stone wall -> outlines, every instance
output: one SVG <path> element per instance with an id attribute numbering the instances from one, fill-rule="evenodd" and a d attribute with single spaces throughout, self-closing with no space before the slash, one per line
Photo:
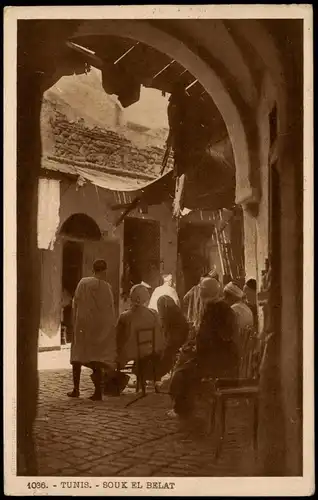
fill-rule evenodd
<path id="1" fill-rule="evenodd" d="M 42 140 L 44 148 L 44 154 L 49 155 L 53 155 L 62 158 L 94 164 L 99 167 L 119 168 L 136 173 L 145 173 L 154 176 L 159 176 L 162 166 L 162 161 L 165 153 L 165 149 L 161 147 L 151 146 L 144 148 L 139 147 L 123 135 L 110 129 L 102 129 L 96 126 L 92 128 L 87 127 L 83 119 L 72 121 L 68 120 L 64 114 L 57 110 L 53 112 L 43 114 L 42 119 Z M 168 168 L 172 168 L 173 162 L 172 157 L 170 155 Z M 49 105 L 44 101 L 44 106 Z M 144 134 L 141 130 L 140 135 Z"/>
<path id="2" fill-rule="evenodd" d="M 111 210 L 112 205 L 118 203 L 116 192 L 94 186 L 90 183 L 85 183 L 81 187 L 74 182 L 65 180 L 60 181 L 60 196 L 59 223 L 56 233 L 56 240 L 52 249 L 43 251 L 42 260 L 42 299 L 39 344 L 40 348 L 52 348 L 60 346 L 60 319 L 61 303 L 62 253 L 63 239 L 60 235 L 60 230 L 64 222 L 72 215 L 78 213 L 86 214 L 94 220 L 100 228 L 103 238 L 100 248 L 91 242 L 85 242 L 83 271 L 84 275 L 90 272 L 92 256 L 97 252 L 101 257 L 107 255 L 112 272 L 110 278 L 119 312 L 126 306 L 120 299 L 120 280 L 123 264 L 123 224 L 116 228 L 116 222 L 121 212 Z M 97 126 L 88 127 L 84 119 L 72 119 L 58 109 L 51 101 L 44 99 L 42 104 L 41 129 L 43 152 L 46 157 L 52 157 L 59 162 L 79 161 L 83 164 L 88 163 L 91 169 L 96 164 L 96 169 L 111 168 L 132 173 L 137 176 L 142 174 L 154 178 L 159 177 L 165 152 L 164 147 L 154 146 L 140 147 L 137 141 L 130 140 L 125 136 L 121 127 L 103 129 Z M 167 271 L 176 272 L 177 251 L 176 230 L 169 208 L 164 205 L 149 207 L 148 214 L 140 214 L 138 210 L 132 211 L 128 216 L 152 219 L 160 221 L 160 250 L 161 272 Z M 139 135 L 141 139 L 146 135 L 146 131 L 133 129 L 133 133 Z M 170 156 L 166 170 L 172 168 L 173 160 Z M 147 140 L 139 140 L 140 144 L 147 144 Z M 52 276 L 54 276 L 54 294 L 52 283 Z"/>

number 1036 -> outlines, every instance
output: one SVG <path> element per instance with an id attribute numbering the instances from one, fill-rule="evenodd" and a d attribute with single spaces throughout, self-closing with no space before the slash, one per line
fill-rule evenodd
<path id="1" fill-rule="evenodd" d="M 29 482 L 27 485 L 28 489 L 46 489 L 48 487 L 46 483 L 44 482 Z"/>

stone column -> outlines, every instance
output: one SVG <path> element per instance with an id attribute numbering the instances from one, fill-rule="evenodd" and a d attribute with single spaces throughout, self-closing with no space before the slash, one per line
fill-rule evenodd
<path id="1" fill-rule="evenodd" d="M 42 93 L 41 86 L 41 76 L 27 68 L 21 60 L 21 54 L 18 54 L 17 113 L 17 282 L 18 286 L 17 293 L 17 475 L 36 475 L 37 469 L 33 433 L 33 425 L 36 414 L 38 384 L 37 365 L 38 336 L 40 311 L 40 268 L 39 251 L 37 247 L 37 225 L 38 177 L 41 159 L 40 122 L 40 114 Z"/>
<path id="2" fill-rule="evenodd" d="M 261 458 L 261 474 L 276 476 L 300 476 L 302 472 L 302 346 L 303 339 L 302 326 L 302 243 L 303 239 L 302 188 L 302 166 L 303 162 L 302 151 L 303 120 L 302 115 L 302 83 L 297 76 L 302 74 L 302 70 L 297 71 L 291 63 L 288 67 L 290 74 L 285 78 L 290 85 L 285 94 L 287 103 L 284 128 L 278 130 L 277 160 L 271 167 L 271 274 L 272 278 L 269 296 L 269 307 L 274 335 L 270 341 L 264 371 L 261 382 L 261 394 L 262 398 L 260 428 Z M 282 119 L 278 111 L 278 119 Z"/>
<path id="3" fill-rule="evenodd" d="M 286 472 L 290 475 L 302 475 L 302 395 L 303 367 L 302 359 L 303 351 L 303 305 L 302 301 L 303 293 L 303 284 L 302 279 L 303 265 L 308 265 L 302 261 L 303 227 L 302 188 L 302 119 L 294 111 L 292 117 L 295 126 L 290 135 L 289 155 L 285 154 L 281 166 L 281 217 L 282 221 L 281 234 L 281 296 L 282 302 L 281 339 L 282 393 L 286 426 Z"/>

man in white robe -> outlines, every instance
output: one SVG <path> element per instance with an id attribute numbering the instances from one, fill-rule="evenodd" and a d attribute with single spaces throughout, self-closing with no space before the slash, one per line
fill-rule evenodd
<path id="1" fill-rule="evenodd" d="M 113 371 L 116 367 L 116 342 L 114 301 L 111 286 L 106 280 L 107 263 L 103 260 L 96 260 L 93 265 L 93 276 L 82 278 L 77 287 L 73 300 L 73 314 L 74 332 L 71 347 L 71 363 L 73 367 L 73 376 L 74 388 L 72 392 L 67 394 L 70 397 L 79 397 L 79 386 L 80 382 L 81 366 L 86 366 L 91 368 L 93 372 L 91 377 L 95 387 L 95 391 L 90 399 L 95 400 L 102 400 L 102 384 L 103 370 L 108 371 Z"/>
<path id="2" fill-rule="evenodd" d="M 172 274 L 164 274 L 163 277 L 163 285 L 156 287 L 152 294 L 148 307 L 158 312 L 157 302 L 160 297 L 165 295 L 171 297 L 178 306 L 180 306 L 180 303 L 178 295 L 173 285 L 173 278 Z"/>
<path id="3" fill-rule="evenodd" d="M 229 282 L 224 288 L 224 299 L 231 307 L 234 312 L 235 312 L 238 329 L 237 345 L 240 350 L 242 346 L 242 336 L 247 329 L 252 329 L 254 326 L 254 321 L 253 314 L 250 308 L 243 301 L 244 297 L 244 293 L 239 286 L 232 282 Z"/>

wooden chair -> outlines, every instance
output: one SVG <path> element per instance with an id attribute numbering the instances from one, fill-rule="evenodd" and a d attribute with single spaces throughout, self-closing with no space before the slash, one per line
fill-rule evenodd
<path id="1" fill-rule="evenodd" d="M 145 369 L 150 363 L 152 370 L 152 379 L 155 391 L 157 394 L 159 391 L 156 385 L 157 379 L 156 375 L 155 354 L 156 353 L 155 346 L 155 328 L 148 328 L 146 329 L 139 329 L 136 333 L 137 352 L 136 367 L 137 377 L 136 392 L 137 394 L 141 388 L 141 395 L 128 403 L 126 407 L 130 406 L 140 399 L 147 396 L 146 387 Z M 129 365 L 131 370 L 133 365 Z M 127 364 L 125 368 L 127 368 Z"/>
<path id="2" fill-rule="evenodd" d="M 225 433 L 227 402 L 230 400 L 245 399 L 253 404 L 253 443 L 254 451 L 257 452 L 258 440 L 259 404 L 260 387 L 259 381 L 267 350 L 268 340 L 273 334 L 268 335 L 264 341 L 260 341 L 254 330 L 248 329 L 243 332 L 241 339 L 242 345 L 239 372 L 239 377 L 235 379 L 219 379 L 207 381 L 211 384 L 212 388 L 210 392 L 209 419 L 208 433 L 211 433 L 214 429 L 217 414 L 219 417 L 219 422 L 220 432 L 217 440 L 215 458 L 217 459 L 220 455 Z"/>

